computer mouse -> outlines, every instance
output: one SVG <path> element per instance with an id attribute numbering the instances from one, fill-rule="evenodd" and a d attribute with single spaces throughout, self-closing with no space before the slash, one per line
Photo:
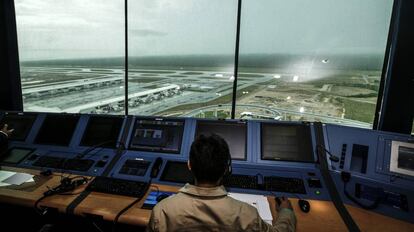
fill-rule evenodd
<path id="1" fill-rule="evenodd" d="M 300 199 L 298 202 L 299 208 L 300 208 L 302 212 L 308 213 L 310 210 L 310 203 L 308 201 Z"/>
<path id="2" fill-rule="evenodd" d="M 156 201 L 159 202 L 166 198 L 170 196 L 171 195 L 165 194 L 161 194 L 156 197 Z"/>

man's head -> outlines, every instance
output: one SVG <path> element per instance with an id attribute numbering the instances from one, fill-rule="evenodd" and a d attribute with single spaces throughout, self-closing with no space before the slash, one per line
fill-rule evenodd
<path id="1" fill-rule="evenodd" d="M 190 153 L 189 166 L 195 178 L 198 183 L 209 183 L 213 184 L 217 183 L 224 175 L 228 171 L 231 158 L 228 145 L 224 139 L 217 135 L 213 134 L 214 135 L 208 136 L 201 135 L 192 143 Z"/>

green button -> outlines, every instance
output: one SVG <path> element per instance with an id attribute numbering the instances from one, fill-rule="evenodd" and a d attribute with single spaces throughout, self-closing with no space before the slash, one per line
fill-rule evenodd
<path id="1" fill-rule="evenodd" d="M 318 189 L 317 191 L 316 189 L 315 194 L 320 195 L 321 193 Z"/>

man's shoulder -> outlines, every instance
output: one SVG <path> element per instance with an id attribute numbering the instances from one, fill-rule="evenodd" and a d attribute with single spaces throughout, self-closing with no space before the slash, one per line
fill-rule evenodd
<path id="1" fill-rule="evenodd" d="M 170 196 L 157 203 L 153 209 L 155 211 L 163 209 L 170 207 L 173 208 L 177 205 L 183 204 L 186 201 L 183 201 L 183 197 L 185 197 L 182 193 L 178 192 L 177 194 Z"/>

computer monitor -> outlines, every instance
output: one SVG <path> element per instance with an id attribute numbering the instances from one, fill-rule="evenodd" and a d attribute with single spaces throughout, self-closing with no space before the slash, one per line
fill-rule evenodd
<path id="1" fill-rule="evenodd" d="M 160 178 L 161 181 L 166 181 L 178 183 L 193 183 L 194 181 L 193 175 L 189 169 L 188 170 L 187 162 L 177 161 L 167 161 L 167 163 Z"/>
<path id="2" fill-rule="evenodd" d="M 392 141 L 391 148 L 390 170 L 391 172 L 410 176 L 414 177 L 414 143 L 403 142 L 399 141 Z"/>
<path id="3" fill-rule="evenodd" d="M 208 136 L 214 134 L 218 135 L 224 139 L 228 144 L 230 152 L 232 159 L 239 160 L 246 160 L 246 146 L 247 130 L 247 126 L 246 122 L 213 121 L 198 121 L 197 123 L 195 139 L 196 138 L 201 135 L 204 135 Z"/>
<path id="4" fill-rule="evenodd" d="M 33 149 L 23 148 L 10 148 L 3 156 L 2 154 L 1 162 L 9 164 L 17 164 L 21 162 L 23 160 L 30 154 L 34 151 Z"/>
<path id="5" fill-rule="evenodd" d="M 50 114 L 52 115 L 47 115 L 36 137 L 35 142 L 37 144 L 51 145 L 64 146 L 68 146 L 72 138 L 77 125 L 79 120 L 79 115 Z"/>
<path id="6" fill-rule="evenodd" d="M 115 148 L 117 143 L 120 132 L 122 128 L 124 118 L 121 117 L 105 116 L 94 116 L 90 117 L 81 141 L 80 146 L 95 146 L 111 148 Z"/>
<path id="7" fill-rule="evenodd" d="M 133 150 L 167 153 L 178 154 L 180 153 L 184 129 L 184 120 L 177 120 L 150 118 L 144 119 L 140 118 L 136 119 L 134 129 L 131 136 L 129 148 Z"/>
<path id="8" fill-rule="evenodd" d="M 262 160 L 294 161 L 299 162 L 315 162 L 312 147 L 310 127 L 308 124 L 290 124 L 268 123 L 261 123 L 261 156 Z"/>
<path id="9" fill-rule="evenodd" d="M 34 114 L 21 114 L 17 113 L 15 114 L 5 114 L 0 123 L 0 127 L 4 127 L 4 124 L 8 124 L 8 128 L 11 129 L 15 129 L 9 137 L 10 140 L 21 141 L 25 141 L 32 127 L 34 122 L 36 119 L 36 115 Z"/>

